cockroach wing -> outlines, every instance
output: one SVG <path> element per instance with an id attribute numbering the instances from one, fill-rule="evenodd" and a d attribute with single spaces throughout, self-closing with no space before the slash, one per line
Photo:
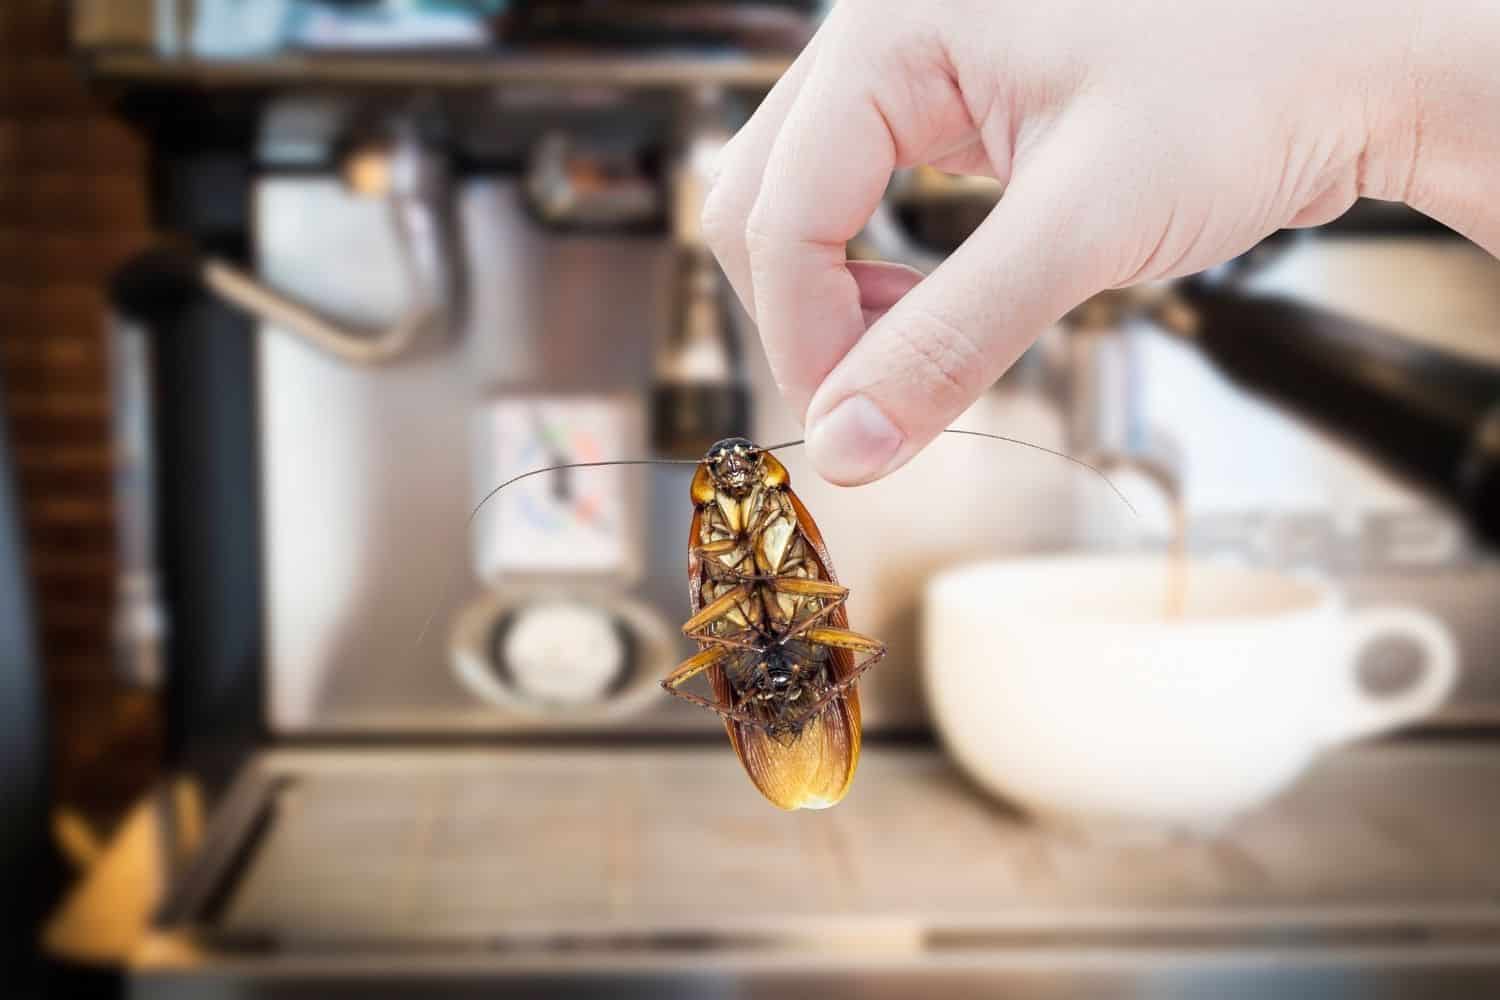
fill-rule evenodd
<path id="1" fill-rule="evenodd" d="M 749 778 L 767 799 L 784 810 L 829 808 L 847 794 L 855 773 L 861 745 L 860 706 L 856 689 L 852 686 L 807 722 L 793 742 L 779 741 L 764 729 L 734 720 L 724 720 L 727 735 Z M 797 531 L 814 554 L 822 580 L 837 582 L 824 540 L 806 507 L 789 487 L 781 487 L 797 518 Z M 689 555 L 690 597 L 694 613 L 701 610 L 704 567 L 697 555 Z M 830 647 L 830 667 L 838 681 L 852 675 L 855 665 L 852 650 Z M 724 671 L 716 666 L 707 672 L 716 699 L 723 704 L 732 703 L 733 693 Z M 701 524 L 701 508 L 696 509 L 691 523 L 690 550 L 698 542 Z M 847 629 L 847 615 L 842 605 L 828 615 L 829 624 Z"/>

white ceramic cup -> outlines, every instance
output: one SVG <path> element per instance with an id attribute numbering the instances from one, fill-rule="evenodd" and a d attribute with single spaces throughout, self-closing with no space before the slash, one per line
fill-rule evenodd
<path id="1" fill-rule="evenodd" d="M 1213 830 L 1240 812 L 1264 802 L 1293 781 L 1322 749 L 1418 720 L 1444 701 L 1457 680 L 1457 652 L 1447 628 L 1429 614 L 1408 608 L 1347 611 L 1338 590 L 1318 580 L 1207 562 L 1188 562 L 1181 615 L 1168 617 L 1169 562 L 1162 556 L 1061 556 L 976 564 L 938 574 L 926 587 L 923 641 L 925 690 L 940 736 L 960 765 L 980 784 L 1045 820 L 1074 825 Z M 1363 650 L 1384 637 L 1409 640 L 1422 650 L 1421 673 L 1403 690 L 1378 696 L 1363 688 L 1357 670 Z"/>

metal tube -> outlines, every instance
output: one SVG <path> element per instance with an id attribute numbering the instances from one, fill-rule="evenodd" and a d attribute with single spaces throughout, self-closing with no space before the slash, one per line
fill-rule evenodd
<path id="1" fill-rule="evenodd" d="M 385 328 L 363 328 L 339 321 L 262 283 L 257 278 L 222 260 L 208 259 L 201 264 L 200 276 L 205 285 L 224 300 L 338 358 L 361 365 L 376 365 L 400 359 L 446 332 L 459 312 L 461 295 L 450 219 L 448 174 L 440 157 L 405 135 L 391 147 L 385 175 L 389 182 L 387 199 L 409 289 L 409 304 L 401 316 Z"/>

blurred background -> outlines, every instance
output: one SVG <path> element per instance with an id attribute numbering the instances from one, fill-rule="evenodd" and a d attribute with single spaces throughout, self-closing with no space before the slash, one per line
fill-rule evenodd
<path id="1" fill-rule="evenodd" d="M 1277 234 L 1245 257 L 1192 280 L 1100 296 L 1061 321 L 954 426 L 1020 438 L 1100 464 L 1141 511 L 1138 518 L 1097 478 L 1053 456 L 992 441 L 944 437 L 897 476 L 855 491 L 822 484 L 794 448 L 779 455 L 828 542 L 857 629 L 885 640 L 891 655 L 861 683 L 867 747 L 850 799 L 829 812 L 779 814 L 746 783 L 713 715 L 664 695 L 655 682 L 685 655 L 690 466 L 629 466 L 536 477 L 504 493 L 469 527 L 471 507 L 503 478 L 547 464 L 643 457 L 697 458 L 721 436 L 781 442 L 800 434 L 696 226 L 712 160 L 818 25 L 825 3 L 506 0 L 7 0 L 0 10 L 0 845 L 6 996 L 770 995 L 1482 995 L 1500 984 L 1500 615 L 1500 264 L 1436 223 L 1396 205 L 1364 203 L 1322 230 Z M 952 567 L 1062 553 L 1195 558 L 1329 584 L 1355 608 L 1396 604 L 1429 614 L 1457 649 L 1458 679 L 1421 717 L 1319 756 L 1310 771 L 1206 833 L 1166 829 L 1144 839 L 1051 824 L 950 759 L 954 726 L 929 699 L 946 670 L 923 654 L 931 579 Z M 984 218 L 1000 190 L 921 168 L 901 172 L 850 254 L 932 268 Z M 1389 642 L 1359 655 L 1352 682 L 1400 698 L 1428 669 L 1410 643 Z M 1304 736 L 1268 717 L 1265 753 Z"/>

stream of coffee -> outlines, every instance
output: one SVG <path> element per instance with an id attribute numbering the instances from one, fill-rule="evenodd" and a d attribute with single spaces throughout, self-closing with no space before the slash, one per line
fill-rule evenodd
<path id="1" fill-rule="evenodd" d="M 1185 506 L 1179 489 L 1174 485 L 1169 500 L 1172 525 L 1172 539 L 1170 544 L 1166 604 L 1166 616 L 1170 619 L 1180 618 L 1184 615 L 1188 577 L 1186 534 L 1187 530 Z"/>

